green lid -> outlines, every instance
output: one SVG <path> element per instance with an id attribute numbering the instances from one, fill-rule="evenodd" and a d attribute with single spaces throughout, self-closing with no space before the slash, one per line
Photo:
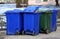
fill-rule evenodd
<path id="1" fill-rule="evenodd" d="M 39 8 L 38 10 L 41 12 L 50 11 L 49 8 Z"/>
<path id="2" fill-rule="evenodd" d="M 48 8 L 40 8 L 38 9 L 40 13 L 41 12 L 51 13 L 51 10 Z"/>

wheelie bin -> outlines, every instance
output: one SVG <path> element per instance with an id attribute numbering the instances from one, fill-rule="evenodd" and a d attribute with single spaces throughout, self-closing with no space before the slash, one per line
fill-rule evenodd
<path id="1" fill-rule="evenodd" d="M 52 20 L 51 31 L 52 32 L 57 30 L 56 22 L 57 18 L 58 9 L 54 6 L 49 6 L 45 8 L 49 8 L 49 9 L 52 13 Z"/>
<path id="2" fill-rule="evenodd" d="M 39 9 L 39 12 L 41 12 L 40 19 L 40 32 L 43 32 L 47 34 L 51 32 L 50 29 L 51 31 L 51 26 L 52 18 L 52 14 L 50 10 L 48 9 L 41 9 L 43 8 Z"/>
<path id="3" fill-rule="evenodd" d="M 22 24 L 22 20 L 23 18 L 22 17 L 21 10 L 11 10 L 4 12 L 6 13 L 7 25 L 6 24 L 7 28 L 6 33 L 8 35 L 13 35 L 20 34 L 22 31 L 22 26 L 23 28 Z"/>
<path id="4" fill-rule="evenodd" d="M 57 15 L 58 11 L 57 9 L 50 9 L 52 13 L 52 21 L 51 32 L 58 30 L 57 29 L 56 23 L 57 19 Z"/>
<path id="5" fill-rule="evenodd" d="M 40 6 L 28 6 L 24 11 L 24 16 L 23 14 L 24 18 L 24 32 L 23 30 L 24 34 L 34 35 L 38 35 L 39 33 L 39 26 L 40 14 L 37 10 L 39 7 Z"/>

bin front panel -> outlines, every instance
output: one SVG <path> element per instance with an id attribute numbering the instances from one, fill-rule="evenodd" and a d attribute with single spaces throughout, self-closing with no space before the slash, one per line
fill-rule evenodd
<path id="1" fill-rule="evenodd" d="M 40 15 L 39 17 L 40 14 L 32 14 L 28 13 L 27 15 L 25 12 L 24 17 L 24 31 L 29 33 L 25 33 L 27 34 L 32 34 L 34 31 L 35 35 L 39 34 L 39 19 Z"/>
<path id="2" fill-rule="evenodd" d="M 50 32 L 51 32 L 51 28 L 52 20 L 52 14 L 51 13 L 47 15 L 48 21 L 47 20 L 48 25 L 49 26 L 47 26 Z"/>
<path id="3" fill-rule="evenodd" d="M 46 29 L 47 27 L 47 14 L 43 14 L 45 13 L 41 14 L 41 19 L 40 17 L 41 21 L 41 25 L 40 23 L 41 27 L 40 29 L 44 29 L 42 28 Z"/>
<path id="4" fill-rule="evenodd" d="M 34 23 L 34 14 L 24 14 L 24 30 L 27 31 L 33 31 Z"/>
<path id="5" fill-rule="evenodd" d="M 11 34 L 13 35 L 17 33 L 17 32 L 21 33 L 23 28 L 22 29 L 23 25 L 22 27 L 23 23 L 23 15 L 21 13 L 22 10 L 14 9 L 15 10 L 10 10 L 6 12 L 4 13 L 6 13 L 7 25 L 7 33 L 8 35 Z"/>
<path id="6" fill-rule="evenodd" d="M 48 12 L 48 13 L 45 12 L 41 14 L 40 19 L 41 19 L 40 22 L 40 27 L 41 25 L 40 30 L 42 31 L 46 31 L 48 29 L 50 32 L 51 24 L 51 20 L 52 16 L 51 18 L 51 13 Z"/>
<path id="7" fill-rule="evenodd" d="M 11 34 L 10 33 L 10 32 L 15 34 L 16 32 L 16 28 L 17 30 L 19 26 L 19 22 L 18 19 L 19 21 L 19 16 L 16 16 L 19 14 L 6 14 L 7 16 L 7 33 Z"/>

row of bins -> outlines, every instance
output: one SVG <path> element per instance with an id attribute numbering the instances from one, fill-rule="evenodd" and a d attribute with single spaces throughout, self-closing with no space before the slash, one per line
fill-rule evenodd
<path id="1" fill-rule="evenodd" d="M 57 26 L 56 25 L 56 20 L 57 10 L 45 10 L 41 11 L 39 10 L 39 6 L 30 6 L 28 7 L 24 10 L 25 11 L 14 9 L 16 10 L 11 10 L 6 12 L 7 26 L 7 34 L 9 35 L 22 34 L 22 33 L 27 34 L 29 34 L 32 35 L 30 34 L 34 35 L 38 35 L 40 31 L 41 32 L 49 33 L 55 31 Z"/>

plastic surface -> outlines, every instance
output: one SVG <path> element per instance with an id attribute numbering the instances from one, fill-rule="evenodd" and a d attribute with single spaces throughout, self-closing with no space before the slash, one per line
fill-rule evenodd
<path id="1" fill-rule="evenodd" d="M 47 10 L 47 12 L 51 10 L 48 8 L 39 8 L 39 10 L 38 8 L 39 12 L 46 12 Z"/>
<path id="2" fill-rule="evenodd" d="M 48 30 L 49 33 L 51 28 L 51 23 L 52 13 L 48 11 L 41 11 L 42 13 L 40 17 L 40 32 L 46 32 Z"/>
<path id="3" fill-rule="evenodd" d="M 48 10 L 48 11 L 50 10 L 52 12 L 52 19 L 51 19 L 52 21 L 51 21 L 51 32 L 55 31 L 55 30 L 57 26 L 56 26 L 56 20 L 57 18 L 56 17 L 57 17 L 57 12 L 58 12 L 58 9 L 54 7 L 49 7 L 45 9 L 45 8 L 40 8 L 39 10 L 40 10 L 40 12 L 43 11 L 44 12 Z M 42 9 L 42 10 L 41 10 Z M 44 10 L 43 9 L 44 9 Z M 41 28 L 40 29 L 41 29 Z"/>
<path id="4" fill-rule="evenodd" d="M 28 7 L 27 9 L 25 9 L 24 13 L 23 17 L 24 15 L 24 30 L 25 34 L 31 34 L 38 35 L 39 33 L 39 25 L 40 15 L 37 11 L 36 13 L 34 12 L 38 9 L 35 5 L 35 7 L 33 6 Z M 32 15 L 32 13 L 33 13 L 33 14 Z"/>
<path id="5" fill-rule="evenodd" d="M 7 34 L 10 35 L 14 35 L 18 32 L 20 32 L 21 34 L 22 30 L 22 14 L 20 14 L 21 10 L 20 11 L 18 10 L 10 10 L 12 11 L 8 11 L 6 12 L 7 24 Z"/>
<path id="6" fill-rule="evenodd" d="M 34 31 L 35 35 L 39 34 L 39 16 L 41 15 L 37 14 L 24 14 L 24 31 L 29 33 L 25 33 L 28 34 L 33 33 Z"/>
<path id="7" fill-rule="evenodd" d="M 53 32 L 57 26 L 56 27 L 57 15 L 58 10 L 53 10 L 55 9 L 51 10 L 52 12 L 52 23 L 51 32 Z"/>
<path id="8" fill-rule="evenodd" d="M 38 6 L 29 6 L 23 11 L 26 12 L 34 12 L 40 7 Z"/>

